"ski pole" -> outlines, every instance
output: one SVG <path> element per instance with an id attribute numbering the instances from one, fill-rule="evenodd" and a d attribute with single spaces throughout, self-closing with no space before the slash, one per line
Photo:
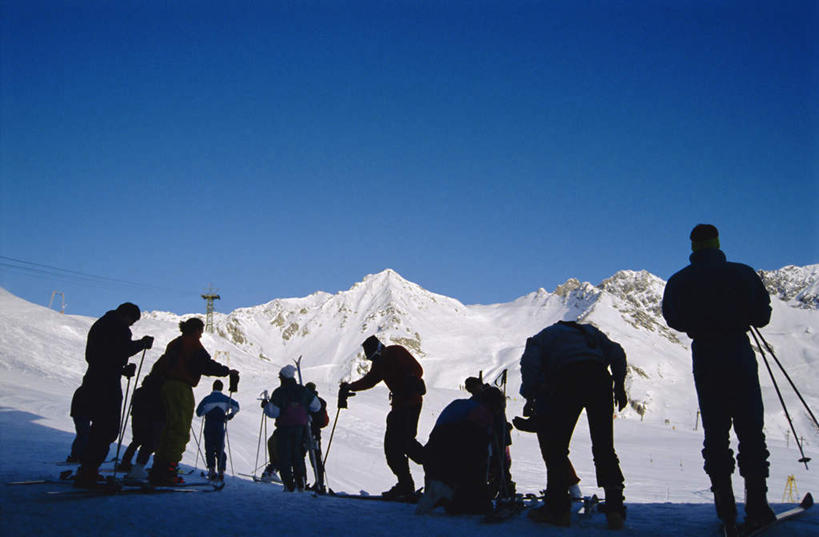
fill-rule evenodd
<path id="1" fill-rule="evenodd" d="M 200 432 L 198 438 L 196 442 L 198 448 L 197 450 L 197 455 L 195 460 L 194 473 L 198 466 L 198 461 L 201 451 L 199 447 L 201 444 L 201 438 L 203 430 L 204 424 L 204 417 L 200 419 Z M 191 430 L 193 433 L 192 425 Z M 203 463 L 204 461 L 204 455 L 203 457 Z"/>
<path id="2" fill-rule="evenodd" d="M 126 426 L 127 428 L 128 417 L 131 411 L 133 400 L 128 403 L 128 396 L 130 391 L 131 379 L 129 376 L 126 388 L 126 394 L 123 403 L 123 410 L 124 414 L 121 418 L 120 431 L 115 459 L 113 477 L 116 478 L 117 468 L 119 461 L 119 454 Z M 133 385 L 137 386 L 147 348 L 144 348 L 141 356 L 135 383 Z"/>
<path id="3" fill-rule="evenodd" d="M 229 458 L 231 467 L 231 473 L 233 477 L 235 477 L 235 473 L 233 465 L 232 456 L 229 439 L 228 428 L 228 424 L 229 418 L 227 418 L 224 425 L 225 427 L 225 436 L 227 444 Z M 232 395 L 233 391 L 229 391 L 229 403 L 232 411 Z"/>
<path id="4" fill-rule="evenodd" d="M 266 436 L 266 416 L 263 408 L 262 410 L 259 434 L 257 445 L 257 451 L 255 460 L 254 465 L 253 477 L 256 478 L 256 472 L 259 468 L 258 461 L 262 437 L 263 426 L 265 430 L 265 438 Z M 268 400 L 267 389 L 259 396 L 263 396 L 256 400 Z M 267 457 L 266 455 L 265 462 L 266 467 L 266 461 Z"/>
<path id="5" fill-rule="evenodd" d="M 799 462 L 804 463 L 807 470 L 808 468 L 807 464 L 810 460 L 810 458 L 806 457 L 801 444 L 799 441 L 793 422 L 787 409 L 783 398 L 777 384 L 764 351 L 761 346 L 754 331 L 750 331 L 756 343 L 771 378 L 777 394 L 788 421 L 801 455 Z"/>
<path id="6" fill-rule="evenodd" d="M 333 438 L 340 412 L 341 408 L 337 408 L 337 412 L 334 421 L 327 447 L 325 452 L 323 462 L 322 460 L 322 464 L 326 469 L 326 462 L 332 443 Z"/>
<path id="7" fill-rule="evenodd" d="M 783 366 L 774 353 L 772 349 L 761 333 L 756 327 L 752 327 L 752 334 L 755 334 L 755 341 L 757 336 L 760 338 L 766 348 L 781 370 L 785 377 L 804 406 L 816 426 L 819 427 L 819 422 L 804 399 L 794 383 Z M 757 344 L 759 347 L 759 343 L 757 340 Z M 761 346 L 759 351 L 762 351 Z"/>
<path id="8" fill-rule="evenodd" d="M 201 458 L 205 461 L 205 455 L 203 454 L 202 453 L 199 439 L 196 438 L 195 433 L 193 429 L 192 422 L 190 430 L 195 441 L 197 446 L 197 465 L 198 463 L 198 458 L 201 454 Z M 204 423 L 204 418 L 202 421 L 202 427 Z"/>

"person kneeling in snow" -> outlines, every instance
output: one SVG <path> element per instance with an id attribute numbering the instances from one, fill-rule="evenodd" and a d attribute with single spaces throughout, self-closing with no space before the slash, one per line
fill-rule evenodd
<path id="1" fill-rule="evenodd" d="M 449 404 L 441 413 L 432 431 L 424 452 L 425 491 L 416 508 L 416 514 L 425 514 L 441 504 L 449 514 L 479 514 L 488 512 L 491 508 L 489 484 L 487 478 L 490 463 L 496 463 L 497 459 L 490 455 L 497 453 L 497 436 L 505 434 L 506 420 L 502 419 L 505 408 L 505 397 L 499 389 L 488 386 L 469 399 L 458 399 Z M 502 426 L 501 432 L 495 429 Z"/>
<path id="2" fill-rule="evenodd" d="M 196 410 L 196 415 L 205 419 L 204 431 L 205 441 L 205 457 L 208 470 L 208 480 L 223 480 L 226 467 L 226 455 L 224 450 L 227 421 L 233 418 L 239 411 L 239 403 L 222 393 L 223 385 L 222 380 L 215 380 L 213 384 L 213 392 L 201 400 Z"/>
<path id="3" fill-rule="evenodd" d="M 304 491 L 306 480 L 306 468 L 303 447 L 308 419 L 308 414 L 321 410 L 320 402 L 315 394 L 297 383 L 295 377 L 297 370 L 293 365 L 287 365 L 279 371 L 280 387 L 273 391 L 269 400 L 263 400 L 261 406 L 268 417 L 275 418 L 277 427 L 276 448 L 282 481 L 287 492 Z"/>

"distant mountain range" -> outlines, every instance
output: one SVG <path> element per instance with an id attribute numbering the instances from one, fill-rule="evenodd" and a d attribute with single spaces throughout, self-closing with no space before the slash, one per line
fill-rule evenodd
<path id="1" fill-rule="evenodd" d="M 369 366 L 359 344 L 374 333 L 386 343 L 404 345 L 422 362 L 428 387 L 457 388 L 467 376 L 482 374 L 490 382 L 508 370 L 508 392 L 515 397 L 520 383 L 518 363 L 527 338 L 558 320 L 577 320 L 594 323 L 625 348 L 630 363 L 627 384 L 631 404 L 623 416 L 694 427 L 697 406 L 691 372 L 690 341 L 686 335 L 669 329 L 661 316 L 661 300 L 665 282 L 649 272 L 623 270 L 596 285 L 571 278 L 551 292 L 540 289 L 511 302 L 488 305 L 464 305 L 458 300 L 428 291 L 389 269 L 367 276 L 347 290 L 334 294 L 318 292 L 302 298 L 284 298 L 214 316 L 215 333 L 202 340 L 216 358 L 229 356 L 233 366 L 270 380 L 278 367 L 301 355 L 313 379 L 332 390 L 342 379 L 358 378 Z M 772 296 L 774 312 L 771 324 L 762 330 L 814 409 L 819 408 L 819 264 L 759 272 Z M 60 315 L 7 294 L 0 296 L 0 304 L 9 314 L 0 315 L 0 346 L 13 333 L 44 346 L 50 345 L 42 338 L 69 338 L 81 360 L 84 332 L 93 319 Z M 176 335 L 177 321 L 190 316 L 163 312 L 144 312 L 134 334 L 152 333 L 162 347 Z M 764 367 L 759 368 L 766 400 L 767 428 L 783 435 L 787 425 Z M 792 413 L 805 431 L 812 428 L 795 398 L 790 399 Z M 13 368 L 17 359 L 0 349 L 0 367 Z M 52 331 L 43 331 L 34 320 L 38 312 L 51 320 Z M 71 364 L 72 376 L 83 370 L 84 363 Z M 14 314 L 15 309 L 26 311 L 26 315 Z"/>

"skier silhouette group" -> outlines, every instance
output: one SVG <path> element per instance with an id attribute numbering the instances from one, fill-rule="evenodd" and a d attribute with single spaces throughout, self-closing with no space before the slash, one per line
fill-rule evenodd
<path id="1" fill-rule="evenodd" d="M 142 316 L 138 306 L 125 302 L 96 321 L 89 331 L 86 348 L 87 371 L 70 404 L 77 433 L 68 460 L 80 464 L 73 482 L 77 488 L 96 488 L 103 483 L 99 470 L 118 434 L 120 438 L 130 411 L 133 440 L 117 463 L 126 480 L 145 481 L 155 486 L 177 485 L 182 481 L 177 468 L 190 437 L 193 414 L 204 418 L 206 462 L 209 480 L 222 480 L 225 472 L 225 431 L 229 420 L 240 410 L 233 394 L 238 390 L 239 372 L 213 360 L 200 342 L 205 324 L 198 317 L 179 322 L 180 336 L 173 339 L 134 392 L 129 408 L 123 408 L 122 376 L 130 383 L 137 366 L 129 358 L 152 347 L 153 337 L 132 340 L 130 327 Z M 711 481 L 717 515 L 729 534 L 737 528 L 737 508 L 731 478 L 737 463 L 745 484 L 745 515 L 742 527 L 747 531 L 770 523 L 776 518 L 767 501 L 768 453 L 763 427 L 763 407 L 756 360 L 746 331 L 767 325 L 771 315 L 770 298 L 761 280 L 750 266 L 726 261 L 715 226 L 700 223 L 692 230 L 690 264 L 669 278 L 662 301 L 662 313 L 670 327 L 691 336 L 695 386 L 704 427 L 703 466 Z M 416 436 L 426 389 L 421 364 L 402 345 L 384 345 L 374 334 L 361 343 L 370 368 L 362 378 L 339 385 L 338 408 L 347 408 L 347 399 L 382 382 L 389 388 L 391 407 L 386 419 L 384 454 L 397 483 L 382 494 L 383 499 L 416 503 L 416 512 L 423 515 L 440 506 L 450 513 L 487 513 L 520 496 L 511 478 L 510 433 L 504 392 L 473 377 L 464 382 L 471 397 L 454 400 L 441 411 L 425 445 Z M 597 484 L 605 490 L 605 501 L 599 506 L 612 530 L 623 528 L 626 517 L 624 477 L 614 445 L 613 426 L 614 407 L 622 411 L 629 403 L 626 391 L 627 358 L 623 348 L 593 324 L 562 319 L 527 339 L 520 363 L 524 417 L 512 421 L 520 430 L 536 433 L 547 474 L 542 504 L 527 511 L 533 522 L 569 527 L 572 502 L 579 500 L 578 477 L 568 457 L 571 437 L 582 410 L 587 412 Z M 260 479 L 281 481 L 284 490 L 326 492 L 321 453 L 321 429 L 329 424 L 326 401 L 319 397 L 314 383 L 301 384 L 301 370 L 289 364 L 278 371 L 279 386 L 260 401 L 264 415 L 275 419 L 275 431 L 268 441 L 269 462 Z M 202 376 L 230 377 L 228 396 L 220 379 L 213 382 L 213 392 L 195 405 L 193 391 Z M 410 461 L 424 467 L 424 488 L 418 489 L 410 472 Z M 729 433 L 732 426 L 740 441 L 736 458 L 729 446 Z M 305 458 L 309 454 L 316 481 L 308 486 Z M 145 469 L 152 453 L 154 458 L 150 471 Z"/>

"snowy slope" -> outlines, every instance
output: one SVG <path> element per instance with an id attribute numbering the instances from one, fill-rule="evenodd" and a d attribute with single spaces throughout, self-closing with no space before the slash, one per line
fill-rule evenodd
<path id="1" fill-rule="evenodd" d="M 243 410 L 229 426 L 234 471 L 249 473 L 265 459 L 257 454 L 261 416 L 255 399 L 262 390 L 275 388 L 278 367 L 303 354 L 306 379 L 316 381 L 335 418 L 335 388 L 340 379 L 358 377 L 364 365 L 359 343 L 374 332 L 386 341 L 401 342 L 422 360 L 429 388 L 419 426 L 419 439 L 425 440 L 440 410 L 452 399 L 465 395 L 458 388 L 466 376 L 482 371 L 489 380 L 508 367 L 511 417 L 523 403 L 514 396 L 520 381 L 517 363 L 526 338 L 556 320 L 580 318 L 595 323 L 626 348 L 631 366 L 628 382 L 632 405 L 616 420 L 616 441 L 627 482 L 627 500 L 641 503 L 629 511 L 629 535 L 694 535 L 715 525 L 707 479 L 701 468 L 701 430 L 694 431 L 696 408 L 687 337 L 667 330 L 657 309 L 664 281 L 646 272 L 621 271 L 597 286 L 571 279 L 551 293 L 541 289 L 507 304 L 469 305 L 430 292 L 389 270 L 367 277 L 347 291 L 276 300 L 215 317 L 217 333 L 203 336 L 203 343 L 217 359 L 243 372 L 238 399 Z M 51 461 L 65 458 L 73 429 L 68 413 L 69 400 L 85 369 L 83 354 L 86 333 L 94 319 L 60 314 L 26 302 L 0 289 L 0 476 L 7 480 L 55 474 Z M 59 511 L 57 529 L 70 535 L 95 505 L 114 509 L 110 527 L 149 525 L 148 535 L 198 534 L 197 517 L 209 511 L 207 526 L 216 533 L 257 534 L 276 520 L 294 524 L 308 520 L 303 529 L 292 528 L 288 535 L 337 535 L 354 530 L 363 534 L 382 535 L 386 524 L 400 523 L 406 534 L 460 535 L 464 530 L 480 535 L 498 531 L 479 525 L 475 518 L 451 519 L 439 515 L 418 520 L 407 506 L 353 505 L 334 499 L 284 496 L 264 486 L 238 481 L 221 494 L 190 497 L 128 499 L 127 509 L 118 498 L 102 499 Z M 781 291 L 773 289 L 774 321 L 763 332 L 813 407 L 819 408 L 819 378 L 816 371 L 819 341 L 815 292 L 817 267 L 790 267 L 767 274 L 766 282 L 779 282 Z M 350 409 L 341 412 L 328 463 L 328 480 L 336 490 L 381 492 L 393 484 L 383 456 L 382 445 L 388 394 L 380 387 L 352 398 Z M 799 491 L 819 490 L 819 479 L 800 466 L 776 397 L 761 367 L 772 461 L 771 501 L 779 501 L 788 475 L 796 475 Z M 534 436 L 514 432 L 512 475 L 523 492 L 545 487 L 545 473 Z M 14 501 L 16 516 L 0 516 L 0 534 L 13 535 L 28 525 L 41 528 L 42 493 L 3 489 L 2 506 Z M 148 333 L 156 337 L 155 348 L 145 353 L 144 371 L 159 357 L 165 345 L 178 334 L 177 322 L 186 316 L 151 311 L 132 327 L 136 338 Z M 572 445 L 572 458 L 588 492 L 596 492 L 587 429 L 581 419 Z M 784 390 L 809 456 L 816 457 L 819 438 L 793 395 Z M 197 511 L 165 519 L 121 517 L 134 506 L 143 513 L 165 503 Z M 788 528 L 798 532 L 771 535 L 819 534 L 819 518 L 810 517 Z M 508 526 L 523 536 L 544 531 L 521 518 Z M 582 535 L 597 534 L 601 521 L 583 521 Z M 195 441 L 190 442 L 183 462 L 193 465 L 197 458 Z M 197 400 L 209 392 L 210 380 L 205 378 L 196 390 Z M 673 521 L 673 530 L 656 531 L 659 518 Z M 424 480 L 420 467 L 412 467 L 417 482 Z M 669 500 L 696 506 L 665 505 Z M 318 508 L 328 516 L 311 516 Z M 257 514 L 273 509 L 267 518 Z"/>

